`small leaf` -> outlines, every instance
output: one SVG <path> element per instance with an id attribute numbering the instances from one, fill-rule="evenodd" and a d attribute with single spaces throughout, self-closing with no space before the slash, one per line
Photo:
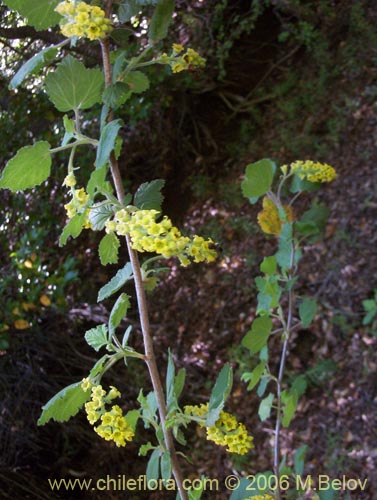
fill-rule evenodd
<path id="1" fill-rule="evenodd" d="M 250 350 L 251 354 L 256 354 L 267 344 L 267 340 L 271 332 L 272 328 L 272 319 L 266 316 L 263 316 L 254 320 L 251 328 L 242 341 L 242 345 Z"/>
<path id="2" fill-rule="evenodd" d="M 125 418 L 128 427 L 130 427 L 134 432 L 136 427 L 138 419 L 141 417 L 140 412 L 139 410 L 131 410 L 126 413 Z"/>
<path id="3" fill-rule="evenodd" d="M 99 252 L 100 260 L 102 265 L 114 264 L 118 262 L 118 252 L 120 245 L 119 239 L 114 232 L 112 232 L 105 235 L 102 239 L 99 245 Z"/>
<path id="4" fill-rule="evenodd" d="M 248 387 L 247 385 L 247 390 L 250 391 L 258 384 L 264 371 L 266 366 L 266 362 L 264 361 L 260 363 L 259 363 L 250 374 L 246 377 L 243 376 L 242 379 L 249 382 Z"/>
<path id="5" fill-rule="evenodd" d="M 100 202 L 102 203 L 95 204 L 90 207 L 89 216 L 89 220 L 91 224 L 93 230 L 95 231 L 104 229 L 106 222 L 114 215 L 113 206 L 111 203 L 106 203 Z"/>
<path id="6" fill-rule="evenodd" d="M 317 301 L 314 299 L 305 298 L 300 304 L 299 307 L 299 316 L 301 320 L 303 328 L 307 328 L 311 323 L 313 320 L 315 316 L 317 305 Z"/>
<path id="7" fill-rule="evenodd" d="M 292 260 L 293 244 L 292 223 L 285 223 L 279 236 L 278 251 L 276 254 L 276 258 L 279 265 L 283 271 L 287 271 L 294 263 Z"/>
<path id="8" fill-rule="evenodd" d="M 99 302 L 110 296 L 118 291 L 127 281 L 131 279 L 132 275 L 132 268 L 131 263 L 128 262 L 124 268 L 120 269 L 112 279 L 105 285 L 99 290 L 98 297 L 97 301 Z"/>
<path id="9" fill-rule="evenodd" d="M 270 417 L 271 410 L 274 399 L 274 394 L 270 393 L 269 393 L 267 397 L 264 398 L 261 402 L 259 406 L 258 413 L 259 416 L 261 421 L 265 421 L 266 419 Z"/>
<path id="10" fill-rule="evenodd" d="M 296 410 L 298 401 L 298 394 L 294 391 L 289 392 L 285 391 L 282 394 L 282 400 L 284 404 L 283 411 L 282 425 L 285 427 L 289 426 L 292 419 Z"/>
<path id="11" fill-rule="evenodd" d="M 64 228 L 62 233 L 59 239 L 59 246 L 61 247 L 65 245 L 69 237 L 76 238 L 81 234 L 84 224 L 86 220 L 86 214 L 76 214 L 67 224 Z"/>
<path id="12" fill-rule="evenodd" d="M 297 449 L 294 455 L 294 470 L 296 475 L 300 476 L 302 475 L 304 471 L 304 467 L 305 457 L 308 447 L 307 445 L 303 445 Z"/>
<path id="13" fill-rule="evenodd" d="M 42 30 L 54 26 L 59 23 L 61 16 L 54 10 L 60 0 L 6 0 L 4 3 L 11 9 L 15 10 L 22 16 L 28 18 L 28 24 L 35 27 L 38 30 Z"/>
<path id="14" fill-rule="evenodd" d="M 119 325 L 124 317 L 126 316 L 130 303 L 129 297 L 126 293 L 122 293 L 118 298 L 112 309 L 109 320 L 109 333 L 111 337 L 115 330 Z"/>
<path id="15" fill-rule="evenodd" d="M 95 164 L 96 168 L 101 168 L 104 164 L 108 163 L 111 152 L 114 150 L 115 144 L 116 139 L 119 131 L 122 125 L 122 120 L 118 119 L 105 125 L 101 132 L 101 134 L 97 150 L 97 154 Z"/>
<path id="16" fill-rule="evenodd" d="M 175 4 L 175 0 L 160 0 L 156 7 L 152 18 L 149 29 L 149 37 L 150 41 L 155 42 L 162 39 L 166 37 L 169 26 L 171 22 Z"/>
<path id="17" fill-rule="evenodd" d="M 162 454 L 161 459 L 161 476 L 163 480 L 167 481 L 171 479 L 172 471 L 172 466 L 170 452 L 166 451 Z"/>
<path id="18" fill-rule="evenodd" d="M 271 186 L 276 167 L 275 163 L 268 159 L 264 159 L 252 164 L 247 165 L 246 169 L 245 178 L 241 183 L 241 187 L 243 195 L 248 198 L 254 198 L 262 196 L 268 191 L 269 191 Z"/>
<path id="19" fill-rule="evenodd" d="M 45 80 L 46 91 L 50 99 L 58 110 L 63 112 L 71 110 L 90 108 L 96 103 L 101 101 L 104 78 L 102 71 L 98 69 L 87 69 L 84 64 L 73 57 L 69 55 L 64 58 L 55 71 L 48 74 Z"/>
<path id="20" fill-rule="evenodd" d="M 141 184 L 135 194 L 134 199 L 134 205 L 140 209 L 147 210 L 153 209 L 157 210 L 161 210 L 161 206 L 163 201 L 163 195 L 160 193 L 165 183 L 165 181 L 161 179 L 157 179 L 152 181 Z"/>
<path id="21" fill-rule="evenodd" d="M 178 372 L 177 376 L 175 378 L 175 384 L 174 382 L 175 390 L 175 396 L 177 400 L 180 396 L 183 390 L 185 382 L 186 374 L 186 370 L 182 367 Z"/>
<path id="22" fill-rule="evenodd" d="M 140 71 L 133 71 L 128 74 L 124 80 L 124 82 L 128 84 L 130 90 L 135 94 L 139 94 L 144 92 L 148 89 L 150 84 L 148 78 L 145 74 Z"/>
<path id="23" fill-rule="evenodd" d="M 132 330 L 132 325 L 129 325 L 124 334 L 122 341 L 122 347 L 125 348 L 127 346 L 130 334 Z"/>
<path id="24" fill-rule="evenodd" d="M 91 397 L 90 391 L 84 392 L 81 386 L 81 381 L 68 386 L 63 389 L 45 404 L 42 408 L 42 413 L 37 423 L 39 425 L 43 425 L 52 419 L 58 422 L 64 422 L 68 420 L 73 416 L 77 414 L 82 407 Z"/>
<path id="25" fill-rule="evenodd" d="M 232 387 L 233 379 L 232 369 L 230 365 L 226 364 L 222 369 L 217 379 L 213 389 L 211 393 L 208 410 L 208 413 L 206 421 L 206 427 L 212 427 L 216 423 L 223 408 L 226 400 L 230 393 Z"/>
<path id="26" fill-rule="evenodd" d="M 57 46 L 52 46 L 45 48 L 36 54 L 30 59 L 25 63 L 20 68 L 10 81 L 9 88 L 11 90 L 15 89 L 29 76 L 37 73 L 44 65 L 55 57 L 58 51 Z"/>
<path id="27" fill-rule="evenodd" d="M 91 346 L 94 350 L 98 352 L 100 348 L 108 344 L 108 340 L 107 331 L 108 333 L 107 325 L 103 324 L 89 330 L 85 334 L 85 339 L 89 346 Z"/>
<path id="28" fill-rule="evenodd" d="M 158 480 L 160 476 L 159 470 L 160 468 L 160 451 L 159 449 L 155 449 L 152 453 L 147 465 L 146 474 L 147 485 L 151 480 Z"/>
<path id="29" fill-rule="evenodd" d="M 260 266 L 260 271 L 268 275 L 272 275 L 276 274 L 277 270 L 277 264 L 276 257 L 274 256 L 268 256 L 267 258 L 266 256 Z"/>
<path id="30" fill-rule="evenodd" d="M 102 167 L 95 170 L 91 172 L 90 178 L 87 185 L 86 191 L 92 199 L 96 190 L 100 190 L 104 187 L 105 183 L 106 175 L 108 170 L 108 166 L 107 165 L 103 165 Z M 93 224 L 92 222 L 92 226 L 93 228 Z"/>
<path id="31" fill-rule="evenodd" d="M 21 191 L 32 188 L 44 182 L 50 176 L 51 163 L 50 144 L 45 141 L 38 141 L 32 146 L 27 146 L 20 149 L 14 157 L 9 160 L 4 169 L 0 181 L 0 188 L 10 189 L 12 192 Z"/>
<path id="32" fill-rule="evenodd" d="M 123 105 L 127 100 L 131 97 L 132 93 L 129 87 L 126 83 L 120 82 L 116 82 L 116 83 L 107 87 L 104 92 L 102 97 L 103 101 L 109 108 L 116 109 Z"/>
<path id="33" fill-rule="evenodd" d="M 139 452 L 139 456 L 146 456 L 149 451 L 155 449 L 156 447 L 150 442 L 149 442 L 145 444 L 141 446 L 140 445 Z"/>

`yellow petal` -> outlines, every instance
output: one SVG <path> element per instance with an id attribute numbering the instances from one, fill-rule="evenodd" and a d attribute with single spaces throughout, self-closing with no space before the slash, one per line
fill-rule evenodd
<path id="1" fill-rule="evenodd" d="M 14 327 L 18 330 L 23 330 L 29 328 L 30 328 L 30 323 L 27 321 L 23 319 L 19 319 L 14 322 Z"/>
<path id="2" fill-rule="evenodd" d="M 40 302 L 42 305 L 47 307 L 51 305 L 51 301 L 49 297 L 47 295 L 43 294 L 40 298 Z"/>

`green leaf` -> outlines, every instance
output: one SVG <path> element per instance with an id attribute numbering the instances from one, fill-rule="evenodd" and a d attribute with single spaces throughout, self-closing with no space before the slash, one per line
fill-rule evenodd
<path id="1" fill-rule="evenodd" d="M 110 355 L 106 354 L 100 358 L 95 364 L 91 370 L 89 376 L 90 378 L 94 378 L 97 375 L 103 372 L 104 366 L 106 362 L 106 361 L 110 359 Z"/>
<path id="2" fill-rule="evenodd" d="M 60 0 L 6 0 L 4 3 L 11 9 L 15 10 L 22 16 L 27 18 L 29 25 L 33 26 L 38 30 L 42 30 L 54 26 L 59 23 L 61 17 L 58 13 L 54 11 Z"/>
<path id="3" fill-rule="evenodd" d="M 263 376 L 257 390 L 257 395 L 261 398 L 265 392 L 269 382 L 271 379 L 271 377 L 269 376 Z"/>
<path id="4" fill-rule="evenodd" d="M 69 237 L 76 238 L 81 234 L 84 224 L 86 220 L 86 214 L 76 214 L 73 218 L 69 220 L 69 221 L 64 228 L 62 233 L 59 239 L 59 246 L 61 247 L 65 245 Z"/>
<path id="5" fill-rule="evenodd" d="M 140 445 L 139 452 L 139 456 L 146 456 L 149 451 L 155 449 L 156 447 L 150 442 L 149 442 L 145 444 L 141 446 Z"/>
<path id="6" fill-rule="evenodd" d="M 166 451 L 162 454 L 161 459 L 161 476 L 163 480 L 167 481 L 171 479 L 172 471 L 172 466 L 170 452 Z"/>
<path id="7" fill-rule="evenodd" d="M 177 377 L 176 375 L 174 384 L 175 388 L 175 395 L 176 399 L 178 399 L 182 392 L 184 387 L 186 375 L 186 370 L 182 367 L 178 372 Z"/>
<path id="8" fill-rule="evenodd" d="M 291 182 L 290 191 L 291 193 L 295 193 L 303 191 L 312 192 L 316 191 L 320 189 L 321 185 L 320 183 L 313 183 L 309 181 L 304 179 L 304 180 L 299 177 L 298 175 L 294 175 Z"/>
<path id="9" fill-rule="evenodd" d="M 161 210 L 161 206 L 164 198 L 161 192 L 162 189 L 165 184 L 165 181 L 161 179 L 157 179 L 152 181 L 141 184 L 135 194 L 134 199 L 134 205 L 140 209 L 147 210 L 153 209 L 157 210 Z"/>
<path id="10" fill-rule="evenodd" d="M 139 94 L 144 92 L 148 89 L 150 85 L 148 77 L 140 71 L 133 71 L 128 74 L 124 80 L 124 82 L 128 84 L 130 90 L 135 94 Z"/>
<path id="11" fill-rule="evenodd" d="M 258 383 L 259 382 L 264 371 L 266 366 L 266 361 L 263 361 L 257 365 L 252 372 L 243 374 L 242 379 L 243 380 L 249 383 L 247 387 L 247 390 L 251 391 Z"/>
<path id="12" fill-rule="evenodd" d="M 89 346 L 91 346 L 94 350 L 98 352 L 100 348 L 108 344 L 108 332 L 107 325 L 103 324 L 89 330 L 85 334 L 85 339 Z"/>
<path id="13" fill-rule="evenodd" d="M 59 392 L 42 407 L 42 413 L 37 423 L 39 425 L 43 425 L 52 419 L 58 422 L 64 422 L 68 420 L 73 416 L 77 414 L 84 404 L 90 399 L 91 395 L 90 391 L 84 391 L 81 387 L 81 381 L 66 387 Z"/>
<path id="14" fill-rule="evenodd" d="M 131 17 L 135 16 L 141 10 L 141 6 L 137 0 L 128 0 L 124 2 L 123 2 L 119 5 L 118 14 L 119 21 L 122 23 L 126 23 L 126 22 L 130 21 Z"/>
<path id="15" fill-rule="evenodd" d="M 129 46 L 131 37 L 134 35 L 134 31 L 128 28 L 116 28 L 111 31 L 110 36 L 115 42 L 115 43 L 121 47 L 125 47 Z"/>
<path id="16" fill-rule="evenodd" d="M 258 411 L 258 414 L 262 422 L 266 420 L 266 419 L 270 417 L 271 410 L 274 399 L 274 394 L 270 393 L 269 392 L 268 396 L 263 399 L 260 403 Z"/>
<path id="17" fill-rule="evenodd" d="M 10 90 L 16 89 L 28 76 L 35 74 L 44 66 L 44 64 L 54 59 L 58 51 L 57 47 L 55 45 L 45 48 L 31 58 L 25 63 L 21 67 L 13 77 L 10 82 L 9 87 Z"/>
<path id="18" fill-rule="evenodd" d="M 285 223 L 283 226 L 280 236 L 279 235 L 278 251 L 276 254 L 276 258 L 279 265 L 283 271 L 287 271 L 295 262 L 291 262 L 292 257 L 293 245 L 293 240 L 292 223 Z"/>
<path id="19" fill-rule="evenodd" d="M 271 332 L 272 328 L 272 319 L 266 316 L 264 316 L 255 319 L 250 330 L 246 334 L 242 341 L 242 345 L 250 350 L 251 354 L 256 354 L 267 344 L 267 340 Z"/>
<path id="20" fill-rule="evenodd" d="M 127 281 L 131 279 L 132 275 L 132 267 L 129 261 L 123 268 L 119 270 L 113 278 L 105 285 L 99 290 L 97 302 L 99 302 L 109 297 L 113 294 L 117 292 Z"/>
<path id="21" fill-rule="evenodd" d="M 294 391 L 288 392 L 283 390 L 282 396 L 282 400 L 284 405 L 283 409 L 283 413 L 282 424 L 284 427 L 288 427 L 293 417 L 297 407 L 298 399 L 298 394 Z"/>
<path id="22" fill-rule="evenodd" d="M 87 185 L 86 191 L 92 199 L 96 190 L 100 190 L 104 187 L 106 176 L 108 170 L 108 166 L 107 165 L 103 165 L 102 167 L 95 170 L 91 172 L 90 178 Z"/>
<path id="23" fill-rule="evenodd" d="M 241 184 L 241 189 L 244 196 L 248 198 L 256 198 L 263 195 L 270 190 L 276 168 L 275 163 L 268 159 L 264 159 L 252 164 L 247 165 L 246 169 L 245 178 Z"/>
<path id="24" fill-rule="evenodd" d="M 317 227 L 317 232 L 322 233 L 324 232 L 330 212 L 328 208 L 323 205 L 314 203 L 309 210 L 306 211 L 301 218 L 300 223 L 313 224 Z"/>
<path id="25" fill-rule="evenodd" d="M 233 381 L 232 367 L 228 364 L 225 364 L 219 374 L 213 389 L 211 393 L 208 410 L 208 413 L 206 421 L 206 427 L 212 427 L 216 423 L 223 408 L 226 400 L 230 393 L 232 387 Z"/>
<path id="26" fill-rule="evenodd" d="M 109 108 L 116 109 L 123 105 L 127 100 L 131 97 L 132 93 L 128 85 L 122 82 L 116 82 L 116 83 L 107 87 L 104 92 L 102 97 L 103 101 Z"/>
<path id="27" fill-rule="evenodd" d="M 170 409 L 171 404 L 174 402 L 175 396 L 174 386 L 175 372 L 175 368 L 174 363 L 170 349 L 169 348 L 168 357 L 168 364 L 166 378 L 166 389 L 167 407 Z"/>
<path id="28" fill-rule="evenodd" d="M 50 99 L 59 111 L 65 111 L 90 108 L 96 103 L 101 101 L 104 79 L 103 72 L 98 69 L 87 69 L 84 64 L 68 54 L 58 66 L 55 72 L 48 74 L 45 80 L 46 91 Z"/>
<path id="29" fill-rule="evenodd" d="M 160 451 L 159 449 L 155 449 L 152 453 L 148 462 L 146 472 L 146 477 L 147 483 L 152 480 L 158 480 L 160 476 L 159 470 L 160 460 Z"/>
<path id="30" fill-rule="evenodd" d="M 100 203 L 92 205 L 90 208 L 89 216 L 89 220 L 91 224 L 93 230 L 95 231 L 104 229 L 106 222 L 114 215 L 113 206 L 111 203 L 106 203 L 100 202 Z"/>
<path id="31" fill-rule="evenodd" d="M 264 278 L 258 276 L 255 280 L 257 287 L 259 292 L 257 296 L 258 301 L 257 308 L 257 314 L 261 314 L 264 313 L 268 314 L 270 310 L 276 308 L 278 305 L 282 290 L 279 284 L 279 277 L 275 275 Z"/>
<path id="32" fill-rule="evenodd" d="M 112 232 L 105 235 L 101 240 L 99 247 L 99 252 L 100 260 L 102 265 L 113 264 L 118 263 L 118 252 L 120 245 L 119 239 L 114 232 Z"/>
<path id="33" fill-rule="evenodd" d="M 138 419 L 141 417 L 140 412 L 139 410 L 131 410 L 126 413 L 125 418 L 127 425 L 128 426 L 134 431 L 135 431 Z"/>
<path id="34" fill-rule="evenodd" d="M 175 0 L 159 0 L 150 23 L 149 32 L 149 37 L 150 41 L 155 42 L 162 39 L 166 37 L 169 26 L 171 22 L 175 4 Z"/>
<path id="35" fill-rule="evenodd" d="M 122 293 L 118 298 L 112 309 L 109 320 L 109 332 L 111 337 L 115 330 L 119 325 L 124 317 L 126 316 L 130 303 L 129 297 L 126 293 Z"/>
<path id="36" fill-rule="evenodd" d="M 314 299 L 305 298 L 300 304 L 299 307 L 299 316 L 301 320 L 303 328 L 307 328 L 310 325 L 314 318 L 316 311 L 317 305 L 317 301 Z"/>
<path id="37" fill-rule="evenodd" d="M 74 120 L 69 118 L 68 115 L 64 115 L 63 118 L 63 122 L 65 130 L 65 133 L 61 145 L 64 146 L 68 144 L 75 135 L 75 122 Z"/>
<path id="38" fill-rule="evenodd" d="M 267 256 L 269 257 L 265 257 L 260 266 L 260 271 L 268 275 L 272 275 L 276 274 L 277 270 L 277 264 L 276 257 L 274 256 Z"/>
<path id="39" fill-rule="evenodd" d="M 101 132 L 101 134 L 97 150 L 97 154 L 95 164 L 96 168 L 100 168 L 109 161 L 110 154 L 114 150 L 115 144 L 116 139 L 119 131 L 122 125 L 122 120 L 118 119 L 105 125 Z"/>
<path id="40" fill-rule="evenodd" d="M 294 455 L 294 471 L 296 475 L 300 476 L 303 474 L 304 470 L 305 457 L 308 447 L 307 445 L 303 445 L 297 449 Z"/>
<path id="41" fill-rule="evenodd" d="M 12 192 L 21 191 L 32 188 L 44 182 L 50 176 L 51 163 L 50 144 L 45 141 L 38 141 L 32 146 L 27 146 L 20 149 L 14 157 L 9 160 L 4 169 L 0 181 L 0 188 L 10 189 Z"/>

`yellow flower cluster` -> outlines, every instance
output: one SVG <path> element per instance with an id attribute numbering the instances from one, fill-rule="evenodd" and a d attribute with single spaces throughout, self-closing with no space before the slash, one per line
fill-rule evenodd
<path id="1" fill-rule="evenodd" d="M 112 29 L 111 21 L 105 17 L 105 13 L 100 7 L 90 5 L 82 1 L 76 4 L 72 1 L 67 0 L 59 3 L 55 10 L 66 18 L 61 23 L 61 30 L 63 35 L 69 38 L 76 36 L 86 37 L 92 40 L 100 39 L 108 35 L 108 34 Z"/>
<path id="2" fill-rule="evenodd" d="M 110 411 L 106 411 L 105 404 L 110 404 L 113 399 L 122 396 L 116 387 L 110 386 L 110 390 L 107 395 L 105 390 L 99 385 L 93 386 L 89 378 L 84 378 L 80 387 L 85 391 L 91 390 L 91 400 L 84 405 L 89 423 L 93 425 L 100 419 L 101 423 L 93 428 L 97 434 L 108 441 L 113 440 L 117 446 L 125 446 L 127 441 L 132 441 L 134 434 L 133 429 L 128 426 L 121 408 L 117 405 L 112 405 Z"/>
<path id="3" fill-rule="evenodd" d="M 115 231 L 118 235 L 130 235 L 132 248 L 139 252 L 155 252 L 166 258 L 177 256 L 183 266 L 187 266 L 192 258 L 195 263 L 206 261 L 211 262 L 215 259 L 217 255 L 216 251 L 212 248 L 213 242 L 211 239 L 207 240 L 199 236 L 195 235 L 192 239 L 188 237 L 183 236 L 177 228 L 173 226 L 171 221 L 168 217 L 164 216 L 160 222 L 156 222 L 159 212 L 156 210 L 139 210 L 130 214 L 125 208 L 115 213 L 115 220 L 106 222 L 106 231 L 109 232 Z"/>
<path id="4" fill-rule="evenodd" d="M 84 188 L 77 189 L 71 188 L 72 198 L 69 203 L 64 205 L 64 207 L 67 213 L 67 218 L 71 219 L 77 214 L 83 211 L 89 200 L 89 195 L 86 193 Z M 90 228 L 91 226 L 88 216 L 89 216 L 89 209 L 85 210 L 86 217 L 85 222 L 83 226 L 85 228 Z M 69 185 L 66 182 L 68 175 L 65 180 L 65 185 Z"/>
<path id="5" fill-rule="evenodd" d="M 194 49 L 188 48 L 184 53 L 184 46 L 180 44 L 173 44 L 172 49 L 172 55 L 170 58 L 167 54 L 163 54 L 160 59 L 161 62 L 170 65 L 172 69 L 173 73 L 178 73 L 185 70 L 193 68 L 200 68 L 205 66 L 206 60 L 199 55 Z"/>
<path id="6" fill-rule="evenodd" d="M 292 163 L 291 166 L 291 172 L 299 176 L 303 180 L 307 180 L 314 183 L 318 182 L 321 183 L 330 182 L 334 180 L 337 176 L 335 169 L 330 165 L 308 160 L 304 161 L 300 160 Z"/>
<path id="7" fill-rule="evenodd" d="M 238 423 L 236 418 L 228 412 L 221 411 L 219 418 L 214 426 L 206 428 L 207 432 L 207 439 L 213 441 L 216 445 L 226 446 L 228 452 L 235 453 L 242 455 L 246 454 L 248 451 L 254 447 L 253 442 L 253 437 L 248 434 L 244 424 Z M 204 417 L 208 412 L 208 403 L 197 406 L 185 406 L 184 410 L 185 414 L 198 417 Z M 199 426 L 203 427 L 205 424 L 203 423 Z"/>
<path id="8" fill-rule="evenodd" d="M 278 209 L 274 202 L 267 196 L 263 198 L 263 210 L 259 212 L 257 217 L 258 223 L 264 233 L 268 234 L 279 235 L 282 229 L 284 221 L 281 220 Z M 285 205 L 284 208 L 288 222 L 292 222 L 294 218 L 293 211 L 290 206 Z"/>

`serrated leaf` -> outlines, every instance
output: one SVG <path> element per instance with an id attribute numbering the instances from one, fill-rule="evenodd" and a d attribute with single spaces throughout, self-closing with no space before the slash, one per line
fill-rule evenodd
<path id="1" fill-rule="evenodd" d="M 161 191 L 165 184 L 165 181 L 161 179 L 157 179 L 152 181 L 141 184 L 135 194 L 134 199 L 134 205 L 140 209 L 147 210 L 153 209 L 156 210 L 161 210 L 161 206 L 164 198 Z"/>
<path id="2" fill-rule="evenodd" d="M 172 473 L 172 465 L 170 453 L 169 451 L 164 451 L 161 457 L 160 465 L 161 467 L 161 478 L 166 481 L 170 480 Z"/>
<path id="3" fill-rule="evenodd" d="M 110 296 L 118 291 L 127 281 L 131 279 L 132 275 L 132 267 L 129 261 L 123 268 L 119 270 L 113 278 L 105 285 L 99 290 L 98 297 L 97 301 L 99 302 Z"/>
<path id="4" fill-rule="evenodd" d="M 106 203 L 100 202 L 102 203 L 95 204 L 90 207 L 89 216 L 89 220 L 91 224 L 92 229 L 96 231 L 104 229 L 106 222 L 114 215 L 113 209 L 113 205 L 110 203 Z"/>
<path id="5" fill-rule="evenodd" d="M 113 307 L 110 315 L 109 322 L 109 333 L 111 337 L 115 330 L 119 325 L 124 317 L 126 316 L 130 303 L 129 297 L 126 293 L 122 293 L 118 298 Z"/>
<path id="6" fill-rule="evenodd" d="M 46 141 L 38 141 L 32 146 L 27 146 L 20 149 L 15 156 L 8 161 L 3 171 L 0 180 L 0 188 L 10 189 L 12 192 L 21 191 L 32 188 L 42 183 L 49 177 L 51 168 L 51 163 L 50 144 Z"/>
<path id="7" fill-rule="evenodd" d="M 150 41 L 155 42 L 162 39 L 166 37 L 169 26 L 172 20 L 172 16 L 174 11 L 175 0 L 160 0 L 157 5 L 150 23 L 149 32 L 149 37 Z"/>
<path id="8" fill-rule="evenodd" d="M 150 85 L 148 77 L 144 73 L 140 71 L 133 71 L 127 75 L 124 81 L 128 85 L 131 92 L 135 94 L 139 94 L 144 92 L 148 89 Z"/>
<path id="9" fill-rule="evenodd" d="M 216 423 L 223 408 L 226 400 L 230 393 L 232 387 L 233 381 L 232 367 L 228 364 L 225 364 L 220 373 L 217 379 L 211 394 L 208 408 L 208 412 L 206 422 L 206 427 L 212 427 Z"/>
<path id="10" fill-rule="evenodd" d="M 155 449 L 152 453 L 147 465 L 146 474 L 146 478 L 148 484 L 151 480 L 158 480 L 160 476 L 160 451 L 159 449 Z"/>
<path id="11" fill-rule="evenodd" d="M 9 87 L 10 90 L 16 89 L 28 76 L 35 74 L 43 67 L 45 63 L 52 60 L 56 55 L 58 51 L 55 45 L 45 48 L 36 54 L 26 62 L 24 63 L 13 77 L 10 82 Z"/>
<path id="12" fill-rule="evenodd" d="M 108 344 L 108 332 L 107 325 L 103 324 L 89 330 L 85 334 L 85 339 L 89 346 L 91 346 L 94 350 L 98 352 L 100 348 Z"/>
<path id="13" fill-rule="evenodd" d="M 116 109 L 121 106 L 131 97 L 132 93 L 129 87 L 126 83 L 120 82 L 116 82 L 116 83 L 106 88 L 104 92 L 102 97 L 103 101 L 109 108 Z"/>
<path id="14" fill-rule="evenodd" d="M 120 246 L 120 242 L 118 238 L 114 232 L 112 232 L 105 235 L 101 240 L 99 246 L 99 252 L 100 260 L 102 265 L 114 264 L 118 262 L 118 251 Z"/>
<path id="15" fill-rule="evenodd" d="M 50 99 L 59 111 L 66 111 L 78 109 L 86 109 L 101 101 L 104 79 L 103 72 L 98 69 L 87 69 L 84 64 L 68 54 L 58 66 L 55 72 L 48 74 L 45 80 L 46 91 Z"/>
<path id="16" fill-rule="evenodd" d="M 90 391 L 84 391 L 81 387 L 81 381 L 70 385 L 60 391 L 42 407 L 42 413 L 37 423 L 39 425 L 43 425 L 52 419 L 58 422 L 64 422 L 68 420 L 73 416 L 77 414 L 84 404 L 90 399 L 91 395 Z"/>
<path id="17" fill-rule="evenodd" d="M 275 163 L 268 159 L 264 159 L 252 164 L 247 165 L 246 169 L 245 178 L 241 184 L 241 189 L 244 196 L 248 198 L 257 198 L 263 195 L 270 190 L 276 168 Z"/>
<path id="18" fill-rule="evenodd" d="M 141 446 L 140 445 L 139 452 L 139 456 L 146 456 L 149 451 L 155 449 L 156 447 L 150 442 L 149 442 L 145 444 Z"/>
<path id="19" fill-rule="evenodd" d="M 86 214 L 76 214 L 67 224 L 64 228 L 62 233 L 59 239 L 59 245 L 60 247 L 65 245 L 69 237 L 76 238 L 81 234 L 84 224 L 86 220 Z"/>
<path id="20" fill-rule="evenodd" d="M 314 299 L 305 298 L 300 304 L 299 307 L 299 316 L 301 320 L 302 324 L 303 327 L 306 328 L 310 325 L 314 318 L 316 311 L 317 305 L 317 301 Z"/>
<path id="21" fill-rule="evenodd" d="M 242 345 L 250 350 L 251 354 L 255 354 L 259 352 L 267 343 L 267 341 L 272 329 L 272 321 L 270 317 L 264 316 L 255 319 L 250 330 L 246 334 L 242 341 Z"/>
<path id="22" fill-rule="evenodd" d="M 42 30 L 54 26 L 59 23 L 61 16 L 54 10 L 60 0 L 6 0 L 4 3 L 11 9 L 15 10 L 22 16 L 27 18 L 28 24 L 33 26 L 38 30 Z"/>
<path id="23" fill-rule="evenodd" d="M 119 131 L 122 125 L 122 120 L 118 119 L 105 125 L 101 132 L 100 140 L 99 141 L 95 163 L 96 168 L 100 168 L 109 161 L 110 154 L 114 150 L 115 144 L 116 139 Z"/>
<path id="24" fill-rule="evenodd" d="M 104 166 L 93 171 L 92 172 L 89 179 L 86 190 L 90 197 L 93 198 L 93 196 L 96 190 L 101 190 L 103 187 L 105 183 L 106 175 L 108 170 L 108 166 L 106 165 L 102 165 Z"/>
<path id="25" fill-rule="evenodd" d="M 272 405 L 274 400 L 274 394 L 270 393 L 269 392 L 268 396 L 263 399 L 260 403 L 258 411 L 258 414 L 262 422 L 266 420 L 266 419 L 270 417 Z"/>

